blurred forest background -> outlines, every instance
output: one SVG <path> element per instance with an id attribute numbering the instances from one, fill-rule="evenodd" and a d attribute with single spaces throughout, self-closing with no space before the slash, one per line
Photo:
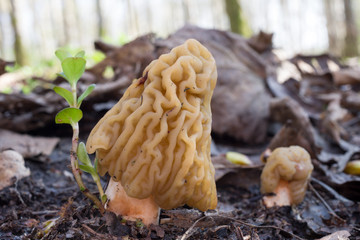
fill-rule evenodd
<path id="1" fill-rule="evenodd" d="M 54 58 L 54 51 L 60 47 L 67 47 L 71 49 L 85 49 L 87 54 L 94 54 L 93 44 L 95 40 L 101 40 L 108 43 L 119 45 L 131 40 L 140 35 L 151 32 L 160 37 L 165 37 L 186 24 L 193 24 L 201 27 L 235 31 L 247 37 L 261 30 L 267 32 L 274 33 L 273 44 L 290 55 L 301 53 L 309 54 L 327 52 L 342 57 L 350 57 L 358 55 L 360 15 L 355 14 L 360 11 L 360 1 L 352 0 L 248 0 L 136 0 L 0 0 L 0 58 L 9 61 L 15 61 L 20 65 L 26 65 L 35 66 L 41 64 L 51 66 Z M 94 61 L 98 60 L 95 53 Z"/>

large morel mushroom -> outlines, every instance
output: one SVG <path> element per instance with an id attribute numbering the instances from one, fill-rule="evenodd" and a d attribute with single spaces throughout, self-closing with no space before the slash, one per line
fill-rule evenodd
<path id="1" fill-rule="evenodd" d="M 145 224 L 156 223 L 158 216 L 158 207 L 165 209 L 171 209 L 185 204 L 203 211 L 216 208 L 217 204 L 217 196 L 214 175 L 214 168 L 210 159 L 211 129 L 211 115 L 210 102 L 217 79 L 217 74 L 215 61 L 210 52 L 196 40 L 189 39 L 184 44 L 172 49 L 170 53 L 161 55 L 158 60 L 154 60 L 144 71 L 143 76 L 132 83 L 118 103 L 99 121 L 90 134 L 86 145 L 88 153 L 96 153 L 99 163 L 99 174 L 104 175 L 107 171 L 112 178 L 106 191 L 109 200 L 108 209 L 120 215 L 129 215 L 128 219 L 141 218 Z M 149 211 L 148 216 L 144 216 L 144 212 Z M 131 214 L 131 209 L 136 212 Z"/>

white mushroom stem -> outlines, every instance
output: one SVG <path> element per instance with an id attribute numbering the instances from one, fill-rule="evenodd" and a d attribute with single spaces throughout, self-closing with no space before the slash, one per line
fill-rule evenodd
<path id="1" fill-rule="evenodd" d="M 288 206 L 292 205 L 292 201 L 291 192 L 289 188 L 289 183 L 286 181 L 281 179 L 278 184 L 275 190 L 274 191 L 275 196 L 265 196 L 263 197 L 263 201 L 266 207 L 271 208 L 269 207 L 280 206 Z"/>
<path id="2" fill-rule="evenodd" d="M 158 205 L 154 201 L 152 197 L 144 199 L 138 199 L 130 197 L 127 195 L 120 182 L 116 182 L 111 178 L 105 193 L 109 201 L 108 202 L 105 207 L 107 210 L 113 212 L 117 215 L 121 215 L 125 219 L 134 221 L 138 219 L 141 219 L 145 225 L 155 224 L 157 225 L 159 221 L 159 213 L 160 209 Z"/>

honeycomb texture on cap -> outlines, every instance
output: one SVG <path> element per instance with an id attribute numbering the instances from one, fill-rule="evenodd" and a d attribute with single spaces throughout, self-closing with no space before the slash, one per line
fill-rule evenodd
<path id="1" fill-rule="evenodd" d="M 145 69 L 141 78 L 134 80 L 117 104 L 99 121 L 92 131 L 87 141 L 87 150 L 90 154 L 96 151 L 99 162 L 98 168 L 101 175 L 107 172 L 112 176 L 115 181 L 120 181 L 126 192 L 131 197 L 143 199 L 152 196 L 157 204 L 162 208 L 169 209 L 186 204 L 203 211 L 216 208 L 217 200 L 214 171 L 210 156 L 211 132 L 211 115 L 210 102 L 217 78 L 215 61 L 210 52 L 196 40 L 190 38 L 184 44 L 174 48 L 170 53 L 162 55 Z"/>

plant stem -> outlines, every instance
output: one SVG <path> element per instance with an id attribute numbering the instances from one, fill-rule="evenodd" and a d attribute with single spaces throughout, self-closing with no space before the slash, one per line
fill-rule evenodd
<path id="1" fill-rule="evenodd" d="M 77 109 L 77 93 L 76 84 L 71 84 L 71 90 L 73 98 L 74 106 L 69 106 L 72 107 L 76 107 Z"/>
<path id="2" fill-rule="evenodd" d="M 71 164 L 72 171 L 76 181 L 80 189 L 84 195 L 93 201 L 93 202 L 98 208 L 101 214 L 102 214 L 106 211 L 105 210 L 102 204 L 97 197 L 90 192 L 86 187 L 83 182 L 81 176 L 81 170 L 80 170 L 76 152 L 77 152 L 79 135 L 79 128 L 78 123 L 72 125 L 73 130 L 72 145 L 70 156 Z"/>
<path id="3" fill-rule="evenodd" d="M 100 178 L 97 178 L 95 181 L 97 185 L 99 192 L 100 197 L 102 204 L 104 204 L 103 199 L 104 193 L 100 180 Z"/>

